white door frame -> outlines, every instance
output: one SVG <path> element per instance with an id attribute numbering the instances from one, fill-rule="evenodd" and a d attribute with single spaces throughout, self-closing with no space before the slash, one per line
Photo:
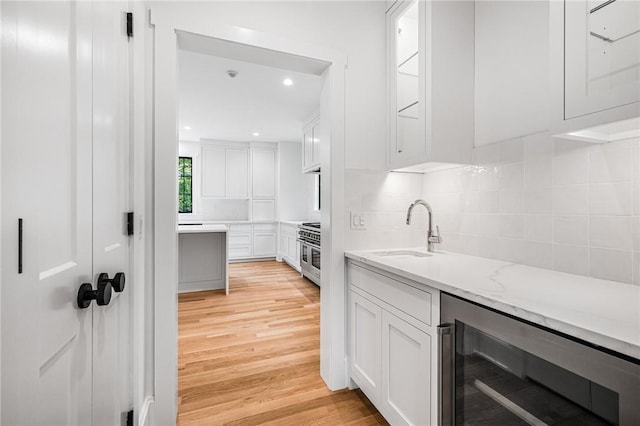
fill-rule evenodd
<path id="1" fill-rule="evenodd" d="M 177 420 L 177 292 L 178 272 L 177 261 L 178 249 L 176 196 L 177 190 L 176 170 L 178 153 L 177 30 L 324 61 L 330 64 L 329 74 L 331 87 L 331 142 L 323 145 L 321 151 L 323 209 L 321 214 L 323 247 L 322 264 L 320 373 L 331 390 L 347 387 L 346 351 L 344 254 L 344 174 L 345 116 L 345 72 L 348 58 L 342 53 L 322 46 L 312 45 L 243 28 L 213 24 L 211 15 L 167 8 L 162 3 L 151 6 L 150 24 L 154 27 L 154 91 L 153 95 L 154 133 L 153 222 L 154 238 L 153 249 L 154 277 L 154 368 L 155 390 L 154 419 L 157 424 L 170 424 Z"/>

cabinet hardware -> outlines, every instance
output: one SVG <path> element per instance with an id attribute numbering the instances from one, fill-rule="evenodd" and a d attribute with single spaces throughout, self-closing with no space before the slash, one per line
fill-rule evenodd
<path id="1" fill-rule="evenodd" d="M 19 217 L 18 222 L 18 273 L 22 275 L 23 269 L 23 219 Z"/>

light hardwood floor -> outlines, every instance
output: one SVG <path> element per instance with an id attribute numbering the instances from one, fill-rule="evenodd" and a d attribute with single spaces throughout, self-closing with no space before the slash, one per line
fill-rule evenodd
<path id="1" fill-rule="evenodd" d="M 230 265 L 230 295 L 215 291 L 179 294 L 179 424 L 234 425 L 254 425 L 258 424 L 291 425 L 324 424 L 383 425 L 387 423 L 360 391 L 343 390 L 334 393 L 327 389 L 319 374 L 319 289 L 285 264 L 272 261 L 268 262 L 237 263 Z"/>

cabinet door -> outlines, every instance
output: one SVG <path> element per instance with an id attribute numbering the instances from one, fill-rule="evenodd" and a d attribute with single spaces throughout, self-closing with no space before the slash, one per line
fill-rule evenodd
<path id="1" fill-rule="evenodd" d="M 271 149 L 257 149 L 252 149 L 252 195 L 256 198 L 275 198 L 276 194 L 276 151 Z"/>
<path id="2" fill-rule="evenodd" d="M 227 177 L 226 172 L 225 148 L 215 147 L 202 147 L 202 195 L 205 197 L 226 197 L 226 181 Z"/>
<path id="3" fill-rule="evenodd" d="M 583 0 L 581 1 L 566 1 L 565 6 L 565 119 L 572 118 L 640 101 L 640 31 L 640 1 L 595 2 Z"/>
<path id="4" fill-rule="evenodd" d="M 259 232 L 254 232 L 253 237 L 253 256 L 258 257 L 271 256 L 275 256 L 276 250 L 276 232 L 265 232 L 261 231 Z"/>
<path id="5" fill-rule="evenodd" d="M 310 127 L 304 134 L 302 150 L 302 157 L 303 163 L 302 167 L 303 171 L 310 168 L 313 163 L 313 131 Z"/>
<path id="6" fill-rule="evenodd" d="M 298 243 L 296 240 L 295 236 L 291 235 L 287 237 L 287 239 L 288 249 L 287 249 L 289 260 L 296 265 L 299 263 L 298 254 L 296 247 Z"/>
<path id="7" fill-rule="evenodd" d="M 226 197 L 231 198 L 248 198 L 248 169 L 249 171 L 248 153 L 248 149 L 242 149 L 226 148 Z"/>
<path id="8" fill-rule="evenodd" d="M 381 346 L 382 312 L 381 308 L 352 290 L 350 294 L 349 341 L 349 359 L 351 376 L 374 405 L 380 402 L 381 375 Z"/>
<path id="9" fill-rule="evenodd" d="M 427 120 L 430 116 L 426 103 L 427 78 L 425 74 L 428 69 L 426 61 L 430 56 L 425 41 L 426 3 L 415 1 L 401 1 L 386 16 L 387 35 L 388 97 L 389 118 L 388 123 L 388 164 L 391 169 L 425 161 L 427 143 Z"/>
<path id="10" fill-rule="evenodd" d="M 544 131 L 549 128 L 548 114 L 542 113 L 548 109 L 549 81 L 549 3 L 544 1 L 477 1 L 475 7 L 475 144 L 479 146 L 520 137 Z"/>
<path id="11" fill-rule="evenodd" d="M 321 158 L 320 145 L 321 141 L 320 132 L 320 124 L 318 123 L 312 127 L 312 157 L 313 161 L 312 166 L 315 167 L 319 167 L 321 163 Z"/>
<path id="12" fill-rule="evenodd" d="M 430 371 L 431 359 L 431 348 L 430 336 L 387 311 L 382 312 L 382 390 L 382 410 L 390 424 L 425 425 L 430 424 L 431 404 L 431 375 Z"/>

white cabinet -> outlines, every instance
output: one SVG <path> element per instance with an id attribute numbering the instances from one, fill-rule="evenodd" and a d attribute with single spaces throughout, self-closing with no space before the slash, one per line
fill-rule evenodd
<path id="1" fill-rule="evenodd" d="M 551 98 L 550 109 L 551 133 L 570 138 L 602 142 L 627 138 L 626 131 L 637 134 L 639 126 L 637 117 L 640 117 L 640 31 L 640 3 L 635 1 L 595 2 L 584 0 L 562 2 L 549 2 L 550 33 L 549 44 L 550 54 Z M 585 132 L 578 131 L 604 125 L 604 127 Z M 608 129 L 610 123 L 616 123 Z"/>
<path id="2" fill-rule="evenodd" d="M 229 259 L 234 260 L 248 258 L 252 256 L 253 249 L 252 228 L 252 224 L 229 224 Z"/>
<path id="3" fill-rule="evenodd" d="M 293 224 L 281 223 L 280 226 L 280 238 L 279 251 L 280 249 L 279 257 L 297 270 L 300 271 L 300 245 L 297 239 L 298 226 Z"/>
<path id="4" fill-rule="evenodd" d="M 320 127 L 320 118 L 318 114 L 315 114 L 312 118 L 307 121 L 303 128 L 302 161 L 302 173 L 316 172 L 319 171 L 321 164 L 321 154 L 320 150 L 321 146 Z"/>
<path id="5" fill-rule="evenodd" d="M 566 1 L 565 6 L 565 72 L 564 77 L 565 119 L 568 119 L 624 105 L 640 102 L 640 1 L 630 1 L 598 2 L 582 0 L 583 1 Z"/>
<path id="6" fill-rule="evenodd" d="M 381 345 L 382 351 L 381 358 L 383 391 L 381 401 L 384 412 L 388 415 L 387 419 L 392 424 L 425 425 L 430 424 L 430 405 L 425 401 L 431 401 L 431 393 L 430 386 L 432 378 L 430 369 L 431 347 L 431 338 L 426 332 L 422 331 L 400 318 L 386 311 L 382 311 L 382 338 Z"/>
<path id="7" fill-rule="evenodd" d="M 226 157 L 225 148 L 217 147 L 202 147 L 202 195 L 205 197 L 226 197 Z"/>
<path id="8" fill-rule="evenodd" d="M 276 155 L 277 151 L 274 149 L 252 148 L 251 152 L 252 158 L 252 194 L 253 198 L 276 198 Z"/>
<path id="9" fill-rule="evenodd" d="M 249 153 L 247 149 L 239 148 L 241 149 L 227 148 L 225 149 L 226 159 L 225 165 L 226 169 L 226 198 L 248 198 L 248 155 Z"/>
<path id="10" fill-rule="evenodd" d="M 548 108 L 549 92 L 549 1 L 477 1 L 475 7 L 475 145 L 479 146 L 512 139 L 548 130 L 549 126 Z"/>
<path id="11" fill-rule="evenodd" d="M 202 146 L 202 197 L 209 197 L 232 198 L 248 198 L 248 194 L 249 150 L 245 148 L 232 148 L 213 146 Z"/>
<path id="12" fill-rule="evenodd" d="M 387 168 L 392 170 L 428 163 L 470 163 L 473 142 L 474 44 L 474 1 L 442 2 L 414 1 L 397 1 L 386 13 L 387 51 Z"/>
<path id="13" fill-rule="evenodd" d="M 229 260 L 248 260 L 256 258 L 267 258 L 276 256 L 277 235 L 277 227 L 275 223 L 266 223 L 262 224 L 229 224 Z"/>
<path id="14" fill-rule="evenodd" d="M 382 341 L 381 337 L 382 331 L 382 308 L 359 294 L 352 291 L 350 295 L 350 303 L 349 307 L 350 319 L 349 330 L 350 372 L 352 377 L 358 384 L 363 391 L 372 401 L 380 400 L 381 390 L 381 363 Z"/>
<path id="15" fill-rule="evenodd" d="M 253 257 L 274 257 L 276 254 L 276 246 L 277 242 L 276 233 L 276 224 L 253 224 Z"/>
<path id="16" fill-rule="evenodd" d="M 436 323 L 439 318 L 439 291 L 379 271 L 349 259 L 347 270 L 349 291 L 348 328 L 348 355 L 350 376 L 390 423 L 396 425 L 420 425 L 437 424 L 437 405 L 434 397 L 437 393 L 437 356 L 435 343 Z"/>

